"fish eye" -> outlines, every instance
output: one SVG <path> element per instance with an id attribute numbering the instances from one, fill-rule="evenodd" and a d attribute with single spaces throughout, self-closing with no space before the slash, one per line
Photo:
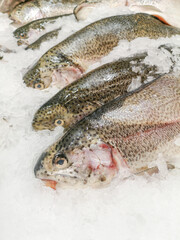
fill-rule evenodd
<path id="1" fill-rule="evenodd" d="M 61 154 L 60 155 L 56 155 L 53 161 L 53 162 L 58 169 L 62 169 L 67 167 L 68 165 L 68 161 L 66 157 L 64 156 L 66 155 Z"/>
<path id="2" fill-rule="evenodd" d="M 63 126 L 64 125 L 64 121 L 60 119 L 56 119 L 54 123 L 56 126 Z"/>
<path id="3" fill-rule="evenodd" d="M 41 90 L 45 88 L 44 84 L 42 83 L 37 83 L 33 86 L 37 89 L 40 89 Z"/>
<path id="4" fill-rule="evenodd" d="M 17 43 L 18 46 L 22 45 L 24 43 L 20 40 L 18 40 Z"/>

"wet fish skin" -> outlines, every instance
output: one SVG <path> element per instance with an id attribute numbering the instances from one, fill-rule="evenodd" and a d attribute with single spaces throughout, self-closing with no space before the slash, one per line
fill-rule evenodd
<path id="1" fill-rule="evenodd" d="M 64 15 L 56 16 L 54 17 L 44 18 L 32 21 L 33 22 L 28 23 L 25 25 L 21 27 L 20 27 L 13 32 L 14 37 L 19 40 L 17 41 L 18 45 L 26 44 L 30 44 L 30 42 L 29 38 L 31 38 L 32 32 L 35 32 L 36 34 L 41 32 L 44 31 L 49 24 L 52 24 L 56 22 L 56 20 L 63 17 L 73 15 L 71 14 L 68 14 Z"/>
<path id="2" fill-rule="evenodd" d="M 121 169 L 128 168 L 131 173 L 139 173 L 148 169 L 148 164 L 156 160 L 160 152 L 165 157 L 171 157 L 176 154 L 180 154 L 180 147 L 174 144 L 175 139 L 179 136 L 180 130 L 180 77 L 172 74 L 167 74 L 148 84 L 140 90 L 130 93 L 128 97 L 124 98 L 119 97 L 100 108 L 90 115 L 83 119 L 66 133 L 62 138 L 47 149 L 40 157 L 34 169 L 36 177 L 40 179 L 57 181 L 60 185 L 74 185 L 79 183 L 91 185 L 110 182 L 117 174 Z"/>
<path id="3" fill-rule="evenodd" d="M 152 0 L 128 0 L 127 6 L 128 5 L 130 9 L 131 10 L 137 12 L 142 12 L 150 14 L 156 16 L 163 21 L 172 26 L 180 28 L 180 14 L 179 16 L 180 8 L 180 1 L 178 0 L 170 0 L 172 1 L 164 0 L 158 0 L 160 1 Z"/>
<path id="4" fill-rule="evenodd" d="M 24 49 L 27 50 L 29 49 L 34 50 L 39 49 L 42 43 L 46 42 L 54 38 L 57 38 L 59 33 L 61 29 L 62 28 L 57 28 L 59 29 L 56 29 L 47 33 L 42 36 L 36 41 L 31 44 L 27 47 Z"/>
<path id="5" fill-rule="evenodd" d="M 105 5 L 110 8 L 114 8 L 120 6 L 126 6 L 127 2 L 127 0 L 120 0 L 122 1 L 116 0 L 99 0 L 89 1 L 85 0 L 87 1 L 83 1 L 74 8 L 74 14 L 77 20 L 83 20 L 87 19 L 87 18 L 94 8 L 99 8 L 104 6 Z"/>
<path id="6" fill-rule="evenodd" d="M 169 37 L 173 35 L 180 34 L 180 30 L 163 24 L 155 18 L 146 14 L 135 14 L 131 15 L 114 16 L 100 20 L 89 25 L 75 33 L 46 52 L 39 60 L 24 76 L 24 81 L 27 86 L 42 89 L 47 88 L 50 84 L 52 80 L 52 77 L 58 81 L 65 82 L 65 78 L 71 82 L 79 78 L 87 69 L 90 65 L 105 56 L 109 54 L 112 49 L 117 46 L 120 40 L 126 40 L 130 41 L 138 37 L 148 37 L 154 39 L 161 37 Z"/>
<path id="7" fill-rule="evenodd" d="M 132 11 L 137 13 L 138 12 L 150 14 L 157 17 L 162 21 L 172 26 L 180 28 L 180 14 L 179 16 L 180 8 L 180 1 L 178 0 L 170 0 L 172 1 L 166 0 L 126 0 L 122 1 L 114 0 L 96 0 L 92 1 L 85 1 L 81 3 L 74 9 L 74 13 L 77 20 L 83 20 L 87 19 L 87 18 L 92 11 L 94 9 L 98 7 L 99 8 L 105 5 L 109 7 L 110 8 L 115 8 L 119 6 L 126 6 Z"/>
<path id="8" fill-rule="evenodd" d="M 78 121 L 92 112 L 99 107 L 118 96 L 126 94 L 129 91 L 131 91 L 130 86 L 135 79 L 138 83 L 138 87 L 145 82 L 149 78 L 152 80 L 160 76 L 161 75 L 156 66 L 152 66 L 148 65 L 143 62 L 147 54 L 143 53 L 135 56 L 118 60 L 118 61 L 106 64 L 88 73 L 78 80 L 67 86 L 61 90 L 53 97 L 42 106 L 36 113 L 34 117 L 32 125 L 35 130 L 41 130 L 48 129 L 53 130 L 57 126 L 63 126 L 66 130 Z"/>
<path id="9" fill-rule="evenodd" d="M 0 12 L 4 12 L 3 13 L 7 12 L 11 10 L 17 5 L 22 2 L 25 2 L 25 0 L 0 0 Z"/>
<path id="10" fill-rule="evenodd" d="M 24 24 L 28 23 L 34 20 L 36 20 L 42 18 L 50 17 L 67 14 L 73 13 L 73 10 L 75 6 L 81 2 L 81 0 L 32 0 L 32 1 L 25 3 L 19 4 L 10 14 L 11 19 L 17 22 Z"/>

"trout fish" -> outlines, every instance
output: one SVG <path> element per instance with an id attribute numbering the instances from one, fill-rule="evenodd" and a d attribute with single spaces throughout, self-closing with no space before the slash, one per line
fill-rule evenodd
<path id="1" fill-rule="evenodd" d="M 160 153 L 167 161 L 180 154 L 180 147 L 175 142 L 179 136 L 180 132 L 180 75 L 168 74 L 161 77 L 123 98 L 119 97 L 103 106 L 79 122 L 65 134 L 62 138 L 47 149 L 40 157 L 34 169 L 37 178 L 47 181 L 48 185 L 52 181 L 55 187 L 58 182 L 61 186 L 66 185 L 73 186 L 77 184 L 96 186 L 109 183 L 122 170 L 126 169 L 131 174 L 136 174 L 149 169 L 149 164 L 155 163 Z"/>
<path id="2" fill-rule="evenodd" d="M 137 13 L 138 12 L 151 14 L 151 15 L 155 16 L 165 23 L 173 26 L 176 27 L 180 28 L 180 1 L 178 0 L 170 0 L 172 1 L 166 0 L 124 0 L 120 1 L 116 0 L 96 0 L 94 1 L 85 1 L 81 3 L 74 9 L 74 13 L 76 17 L 77 20 L 85 20 L 89 15 L 92 11 L 94 9 L 99 8 L 105 5 L 110 8 L 115 8 L 121 6 L 126 6 L 131 10 Z"/>
<path id="3" fill-rule="evenodd" d="M 67 14 L 65 15 L 58 16 L 46 18 L 35 20 L 21 27 L 20 27 L 13 32 L 14 36 L 17 40 L 17 44 L 20 45 L 24 44 L 28 45 L 32 43 L 32 38 L 34 41 L 34 37 L 35 35 L 37 41 L 37 35 L 39 36 L 40 33 L 45 32 L 46 28 L 51 24 L 54 24 L 56 21 L 57 20 L 63 17 L 73 15 L 71 14 Z"/>
<path id="4" fill-rule="evenodd" d="M 32 125 L 35 130 L 39 130 L 48 129 L 53 130 L 57 126 L 61 126 L 66 129 L 70 127 L 78 121 L 106 103 L 121 95 L 123 95 L 133 90 L 134 87 L 138 87 L 146 81 L 148 80 L 152 80 L 160 76 L 160 74 L 157 67 L 148 65 L 143 62 L 147 54 L 142 54 L 136 56 L 118 60 L 118 61 L 106 64 L 88 73 L 83 77 L 74 82 L 58 92 L 58 93 L 43 105 L 36 113 L 34 117 Z"/>
<path id="5" fill-rule="evenodd" d="M 24 76 L 24 81 L 27 86 L 39 89 L 47 88 L 51 84 L 52 79 L 57 82 L 61 81 L 61 86 L 64 86 L 81 77 L 88 67 L 110 53 L 114 47 L 118 45 L 119 41 L 125 39 L 129 41 L 139 37 L 148 37 L 152 39 L 156 39 L 160 37 L 169 37 L 173 35 L 180 34 L 180 29 L 178 29 L 165 25 L 155 18 L 146 14 L 135 14 L 131 15 L 114 16 L 100 20 L 89 25 L 75 33 L 46 52 Z"/>
<path id="6" fill-rule="evenodd" d="M 73 13 L 73 9 L 83 0 L 32 0 L 32 1 L 20 4 L 12 10 L 10 14 L 10 18 L 16 22 L 23 24 L 25 24 L 37 19 L 51 17 L 59 15 L 61 15 Z"/>
<path id="7" fill-rule="evenodd" d="M 31 44 L 27 47 L 24 49 L 27 50 L 29 49 L 34 50 L 39 49 L 42 43 L 46 42 L 54 38 L 57 38 L 59 33 L 61 29 L 62 28 L 57 28 L 59 29 L 56 29 L 45 34 L 38 39 L 38 40 Z"/>

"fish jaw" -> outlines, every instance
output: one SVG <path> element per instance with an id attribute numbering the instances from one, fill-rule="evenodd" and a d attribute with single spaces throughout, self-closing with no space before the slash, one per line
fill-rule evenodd
<path id="1" fill-rule="evenodd" d="M 62 156 L 63 156 L 67 159 L 68 163 L 67 167 L 59 170 L 54 161 L 54 157 L 58 155 L 56 153 L 55 155 L 51 154 L 49 156 L 49 152 L 53 153 L 54 149 L 56 149 L 55 144 L 46 152 L 42 154 L 37 163 L 35 167 L 34 172 L 36 177 L 42 180 L 47 180 L 47 184 L 50 185 L 48 181 L 53 181 L 52 187 L 55 181 L 60 187 L 69 186 L 83 186 L 100 187 L 110 183 L 117 174 L 119 172 L 119 168 L 123 168 L 128 169 L 126 162 L 122 157 L 120 153 L 117 149 L 114 149 L 106 143 L 100 142 L 97 144 L 89 146 L 91 147 L 80 149 L 75 149 L 69 152 L 63 153 L 57 153 Z"/>
<path id="2" fill-rule="evenodd" d="M 82 76 L 83 72 L 84 71 L 78 68 L 79 67 L 71 66 L 66 66 L 68 67 L 63 67 L 58 70 L 53 71 L 52 77 L 52 81 L 54 85 L 61 89 L 78 79 Z"/>

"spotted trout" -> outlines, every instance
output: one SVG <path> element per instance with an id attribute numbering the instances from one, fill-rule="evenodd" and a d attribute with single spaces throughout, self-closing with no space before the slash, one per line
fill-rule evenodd
<path id="1" fill-rule="evenodd" d="M 37 19 L 50 17 L 67 14 L 73 13 L 73 8 L 83 0 L 31 0 L 33 1 L 22 3 L 20 4 L 13 9 L 10 14 L 10 18 L 16 22 L 23 24 L 25 24 Z"/>
<path id="2" fill-rule="evenodd" d="M 48 42 L 49 41 L 54 38 L 57 38 L 61 29 L 61 28 L 62 27 L 58 28 L 43 35 L 37 40 L 25 48 L 25 50 L 32 49 L 30 50 L 35 50 L 40 48 L 42 43 Z"/>
<path id="3" fill-rule="evenodd" d="M 155 163 L 160 153 L 167 161 L 180 154 L 180 146 L 175 144 L 175 140 L 179 137 L 180 131 L 180 75 L 171 74 L 167 74 L 146 85 L 130 94 L 124 98 L 119 97 L 108 103 L 80 121 L 72 128 L 58 141 L 48 148 L 40 157 L 34 169 L 37 178 L 47 181 L 47 183 L 54 183 L 54 187 L 58 182 L 61 186 L 66 185 L 74 186 L 78 184 L 95 186 L 94 185 L 108 184 L 121 170 L 127 169 L 131 174 L 136 174 L 149 169 L 149 164 Z"/>
<path id="4" fill-rule="evenodd" d="M 37 40 L 37 35 L 38 37 L 41 33 L 45 33 L 46 30 L 48 26 L 54 24 L 57 20 L 67 16 L 73 15 L 71 14 L 67 14 L 65 15 L 58 16 L 46 18 L 35 20 L 23 26 L 18 28 L 13 32 L 14 36 L 17 40 L 17 44 L 20 45 L 24 44 L 28 45 L 33 43 L 33 41 Z"/>
<path id="5" fill-rule="evenodd" d="M 136 56 L 118 60 L 118 61 L 106 64 L 88 73 L 81 78 L 61 90 L 41 107 L 35 114 L 32 125 L 35 130 L 39 130 L 48 129 L 53 130 L 57 126 L 61 126 L 66 129 L 70 127 L 78 121 L 106 103 L 121 95 L 125 94 L 139 87 L 148 80 L 152 80 L 161 75 L 156 66 L 151 66 L 144 63 L 144 59 L 148 55 L 145 53 Z"/>
<path id="6" fill-rule="evenodd" d="M 151 16 L 146 14 L 132 14 L 130 15 L 123 15 L 106 18 L 93 23 L 73 34 L 46 52 L 24 76 L 24 81 L 27 86 L 39 89 L 43 89 L 48 87 L 52 80 L 58 82 L 60 81 L 66 85 L 71 82 L 81 77 L 88 67 L 110 53 L 113 48 L 117 46 L 120 40 L 126 40 L 130 41 L 139 37 L 148 37 L 152 39 L 156 39 L 160 37 L 169 37 L 173 35 L 180 34 L 180 29 L 178 29 L 165 25 L 158 20 Z"/>

